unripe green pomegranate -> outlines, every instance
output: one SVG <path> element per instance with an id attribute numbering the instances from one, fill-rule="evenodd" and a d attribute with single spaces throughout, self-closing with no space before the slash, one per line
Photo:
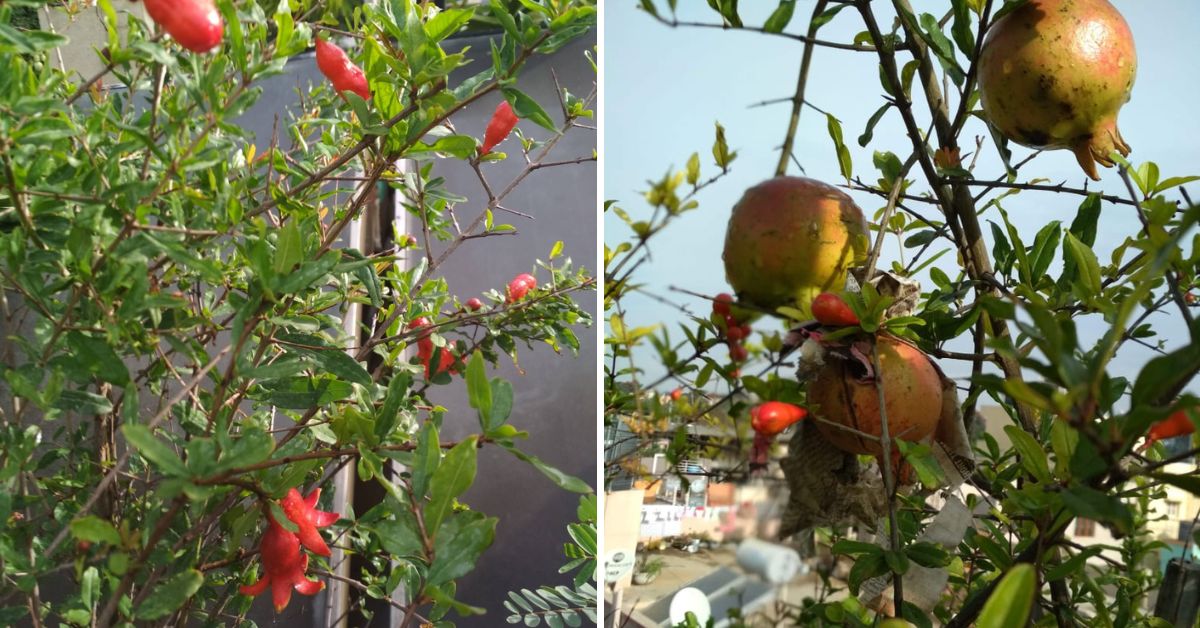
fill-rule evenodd
<path id="1" fill-rule="evenodd" d="M 1136 55 L 1132 34 L 1121 14 L 1106 0 L 1033 0 L 1001 18 L 989 29 L 979 61 L 979 84 L 982 106 L 993 125 L 1007 138 L 1029 147 L 1051 149 L 1066 148 L 1072 150 L 1085 173 L 1094 180 L 1099 179 L 1095 163 L 1112 167 L 1111 154 L 1115 150 L 1126 156 L 1130 152 L 1117 127 L 1118 110 L 1129 99 L 1136 72 Z"/>
<path id="2" fill-rule="evenodd" d="M 820 292 L 843 290 L 847 268 L 864 261 L 868 246 L 868 228 L 863 213 L 850 197 L 835 187 L 812 179 L 797 177 L 776 177 L 749 188 L 734 208 L 728 226 L 723 256 L 728 281 L 735 290 L 739 299 L 758 306 L 772 309 L 785 305 L 797 308 L 807 317 L 811 317 L 810 307 L 813 300 Z"/>

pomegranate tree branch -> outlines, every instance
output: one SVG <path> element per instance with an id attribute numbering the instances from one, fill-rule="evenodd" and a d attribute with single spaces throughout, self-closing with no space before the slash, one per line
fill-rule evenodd
<path id="1" fill-rule="evenodd" d="M 963 264 L 968 276 L 977 281 L 994 273 L 978 219 L 975 203 L 967 187 L 962 185 L 947 186 L 943 184 L 915 118 L 911 103 L 904 93 L 894 52 L 882 46 L 878 51 L 882 69 L 903 119 L 919 163 L 942 208 L 963 258 Z M 901 20 L 911 52 L 918 63 L 917 73 L 920 78 L 930 110 L 936 137 L 943 148 L 954 149 L 957 142 L 929 51 L 908 22 L 902 16 Z M 859 0 L 856 4 L 874 41 L 884 41 L 884 36 L 873 14 L 869 2 Z M 1021 427 L 1032 434 L 1036 431 L 1036 423 L 1032 409 L 1024 402 L 1015 400 Z M 1008 379 L 1023 380 L 1019 362 L 1012 356 L 1000 356 L 1002 369 Z M 994 337 L 1007 342 L 1011 336 L 1005 321 L 992 319 L 985 311 L 980 317 L 987 319 Z M 892 0 L 899 15 L 911 14 L 911 8 L 907 0 Z M 982 284 L 980 290 L 991 291 Z"/>
<path id="2" fill-rule="evenodd" d="M 828 0 L 818 0 L 815 4 L 808 31 L 808 39 L 805 44 L 795 92 L 792 102 L 792 110 L 787 132 L 782 146 L 780 158 L 775 172 L 775 176 L 785 176 L 787 169 L 787 165 L 792 154 L 795 136 L 797 131 L 801 113 L 804 103 L 804 97 L 815 44 L 813 39 L 820 26 L 816 20 L 825 10 Z"/>

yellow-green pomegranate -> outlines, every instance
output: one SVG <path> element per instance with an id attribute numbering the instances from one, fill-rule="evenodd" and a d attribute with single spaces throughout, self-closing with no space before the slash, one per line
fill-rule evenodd
<path id="1" fill-rule="evenodd" d="M 1136 55 L 1132 34 L 1122 15 L 1106 0 L 1033 0 L 1001 18 L 989 29 L 979 61 L 979 83 L 982 105 L 992 124 L 1006 137 L 1021 144 L 1036 148 L 1072 150 L 1086 175 L 1098 181 L 1096 163 L 1111 167 L 1113 150 L 1127 156 L 1130 150 L 1117 128 L 1117 115 L 1122 105 L 1129 100 L 1136 73 Z"/>
<path id="2" fill-rule="evenodd" d="M 810 306 L 814 298 L 822 292 L 843 289 L 848 267 L 864 261 L 868 246 L 868 229 L 863 213 L 850 197 L 835 187 L 812 179 L 797 177 L 776 177 L 748 189 L 734 208 L 728 224 L 723 256 L 728 280 L 740 300 L 765 308 L 773 309 L 785 305 L 797 308 L 807 317 L 811 318 Z"/>

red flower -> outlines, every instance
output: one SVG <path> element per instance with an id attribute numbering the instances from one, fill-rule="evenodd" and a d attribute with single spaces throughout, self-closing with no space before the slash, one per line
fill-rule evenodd
<path id="1" fill-rule="evenodd" d="M 320 494 L 320 489 L 314 489 L 307 497 L 301 498 L 299 491 L 293 487 L 281 502 L 281 506 L 290 521 L 296 524 L 299 529 L 296 535 L 300 543 L 309 550 L 318 555 L 329 557 L 330 551 L 317 529 L 328 526 L 337 521 L 338 514 L 316 510 L 315 506 Z"/>
<path id="2" fill-rule="evenodd" d="M 268 515 L 268 529 L 264 534 L 260 545 L 263 573 L 256 582 L 238 588 L 243 595 L 256 596 L 263 593 L 270 585 L 275 612 L 282 612 L 288 604 L 293 590 L 305 595 L 313 595 L 325 587 L 322 581 L 309 579 L 306 574 L 309 558 L 301 550 L 301 545 L 322 556 L 330 556 L 330 550 L 316 529 L 330 525 L 338 519 L 338 514 L 316 510 L 315 506 L 320 494 L 320 489 L 315 489 L 302 499 L 298 490 L 292 488 L 280 503 L 282 510 L 290 521 L 298 527 L 297 533 L 290 532 L 277 522 L 273 515 Z"/>
<path id="3" fill-rule="evenodd" d="M 352 62 L 343 50 L 335 44 L 318 38 L 316 45 L 316 57 L 318 66 L 321 71 L 332 84 L 337 92 L 350 91 L 357 94 L 365 100 L 370 100 L 370 92 L 368 82 L 362 69 Z"/>
<path id="4" fill-rule="evenodd" d="M 487 154 L 497 145 L 504 141 L 518 122 L 518 118 L 513 112 L 510 104 L 506 101 L 502 101 L 497 107 L 492 118 L 486 128 L 484 140 L 480 150 L 480 154 Z"/>

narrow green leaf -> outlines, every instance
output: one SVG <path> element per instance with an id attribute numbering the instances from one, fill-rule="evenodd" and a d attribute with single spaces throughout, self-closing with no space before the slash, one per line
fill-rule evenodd
<path id="1" fill-rule="evenodd" d="M 172 613 L 178 609 L 200 589 L 204 582 L 204 575 L 196 569 L 190 569 L 175 575 L 159 584 L 155 589 L 136 609 L 135 616 L 137 620 L 153 620 L 162 618 Z"/>
<path id="2" fill-rule="evenodd" d="M 119 545 L 121 541 L 116 528 L 108 521 L 93 515 L 89 515 L 73 521 L 69 525 L 70 532 L 76 539 L 93 543 L 104 543 L 112 545 Z"/>
<path id="3" fill-rule="evenodd" d="M 796 0 L 781 0 L 778 6 L 772 13 L 763 26 L 763 31 L 770 33 L 779 33 L 783 31 L 791 20 L 794 12 L 795 4 Z"/>
<path id="4" fill-rule="evenodd" d="M 976 625 L 980 628 L 1020 628 L 1026 625 L 1031 611 L 1036 591 L 1036 573 L 1033 565 L 1022 563 L 1014 566 L 1002 579 L 982 609 Z"/>
<path id="5" fill-rule="evenodd" d="M 186 467 L 175 451 L 164 442 L 155 437 L 149 428 L 140 424 L 124 424 L 122 428 L 122 432 L 126 439 L 141 456 L 169 475 L 184 477 L 188 475 Z"/>
<path id="6" fill-rule="evenodd" d="M 1046 453 L 1036 439 L 1019 427 L 1012 425 L 1008 425 L 1003 428 L 1018 452 L 1021 466 L 1032 476 L 1040 482 L 1050 482 L 1050 473 Z"/>
<path id="7" fill-rule="evenodd" d="M 470 406 L 476 409 L 482 429 L 486 432 L 490 429 L 492 409 L 492 394 L 490 382 L 488 381 L 484 359 L 480 351 L 476 350 L 471 357 L 466 368 L 466 377 L 469 401 Z"/>
<path id="8" fill-rule="evenodd" d="M 454 500 L 471 486 L 476 476 L 477 437 L 473 436 L 462 441 L 448 451 L 430 480 L 430 501 L 424 509 L 426 528 L 432 533 L 438 529 L 443 519 L 449 512 Z"/>
<path id="9" fill-rule="evenodd" d="M 1094 251 L 1071 233 L 1067 233 L 1066 238 L 1066 245 L 1069 250 L 1079 274 L 1078 282 L 1090 297 L 1098 295 L 1101 289 L 1101 280 L 1099 263 Z"/>
<path id="10" fill-rule="evenodd" d="M 555 124 L 543 108 L 532 98 L 523 92 L 513 87 L 506 87 L 502 90 L 506 99 L 512 107 L 514 113 L 518 118 L 527 119 L 552 132 L 558 131 Z"/>

